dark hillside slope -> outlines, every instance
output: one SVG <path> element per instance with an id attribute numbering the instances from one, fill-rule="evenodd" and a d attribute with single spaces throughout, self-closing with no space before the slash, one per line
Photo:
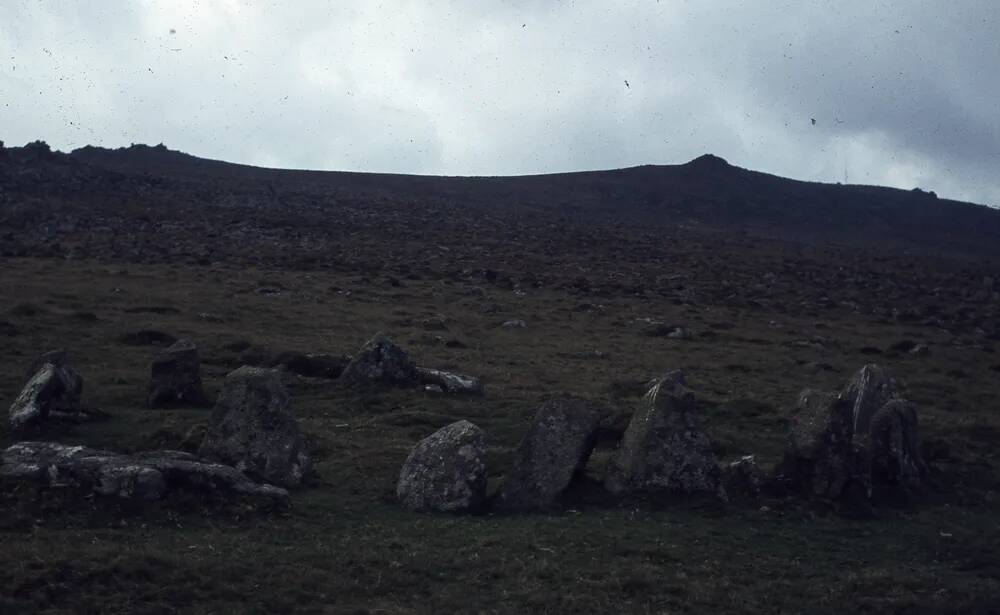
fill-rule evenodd
<path id="1" fill-rule="evenodd" d="M 113 150 L 87 146 L 59 159 L 88 168 L 92 173 L 110 172 L 116 181 L 143 181 L 167 188 L 185 188 L 204 199 L 230 199 L 235 195 L 297 195 L 304 198 L 345 199 L 359 204 L 419 202 L 485 209 L 495 214 L 541 211 L 580 221 L 638 223 L 651 226 L 700 225 L 786 239 L 823 243 L 830 242 L 991 258 L 1000 255 L 1000 211 L 988 207 L 938 198 L 933 193 L 868 186 L 812 183 L 792 180 L 736 167 L 715 156 L 705 155 L 683 165 L 651 165 L 617 170 L 509 177 L 447 177 L 365 173 L 267 169 L 198 158 L 159 146 L 135 146 Z"/>

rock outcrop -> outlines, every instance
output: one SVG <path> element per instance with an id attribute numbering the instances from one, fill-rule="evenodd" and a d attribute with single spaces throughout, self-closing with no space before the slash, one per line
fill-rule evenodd
<path id="1" fill-rule="evenodd" d="M 311 460 L 296 420 L 289 409 L 290 398 L 281 381 L 280 373 L 276 370 L 244 366 L 228 374 L 210 419 L 208 430 L 199 450 L 200 456 L 232 465 L 252 478 L 286 487 L 298 486 L 311 468 Z"/>
<path id="2" fill-rule="evenodd" d="M 698 428 L 695 421 L 695 399 L 681 371 L 672 371 L 652 385 L 632 418 L 610 463 L 604 485 L 612 494 L 645 494 L 653 496 L 698 495 L 708 494 L 726 500 L 721 471 L 713 456 L 708 438 Z"/>
<path id="3" fill-rule="evenodd" d="M 152 408 L 179 405 L 206 405 L 208 401 L 204 393 L 200 373 L 200 358 L 196 345 L 189 340 L 181 339 L 160 352 L 151 363 L 147 405 Z"/>
<path id="4" fill-rule="evenodd" d="M 83 384 L 83 379 L 70 367 L 65 351 L 53 351 L 44 354 L 32 366 L 28 381 L 9 409 L 9 416 L 11 427 L 16 430 L 43 422 L 53 413 L 74 413 L 78 411 Z"/>
<path id="5" fill-rule="evenodd" d="M 379 333 L 364 345 L 346 366 L 340 376 L 341 380 L 351 385 L 384 384 L 398 386 L 414 386 L 420 383 L 420 378 L 415 364 L 406 352 L 383 335 Z"/>
<path id="6" fill-rule="evenodd" d="M 486 499 L 487 474 L 484 460 L 485 446 L 484 432 L 471 422 L 463 420 L 446 426 L 420 441 L 412 450 L 402 467 L 396 490 L 397 497 L 401 505 L 408 510 L 427 512 L 474 512 L 480 510 Z"/>
<path id="7" fill-rule="evenodd" d="M 553 508 L 574 477 L 583 470 L 595 445 L 600 413 L 596 407 L 584 400 L 568 397 L 548 401 L 538 410 L 530 429 L 515 452 L 513 467 L 495 503 L 496 509 L 506 511 L 522 511 L 545 510 Z"/>
<path id="8" fill-rule="evenodd" d="M 157 500 L 176 490 L 189 490 L 199 492 L 224 492 L 283 502 L 288 501 L 288 491 L 271 485 L 256 483 L 231 466 L 205 462 L 190 454 L 178 451 L 157 451 L 127 455 L 79 446 L 71 446 L 50 442 L 21 442 L 6 448 L 0 457 L 0 481 L 31 482 L 54 488 L 71 487 L 101 495 L 140 500 Z"/>
<path id="9" fill-rule="evenodd" d="M 796 491 L 803 491 L 812 496 L 864 507 L 872 499 L 874 487 L 884 493 L 897 492 L 907 497 L 921 487 L 928 471 L 920 455 L 918 423 L 914 406 L 900 398 L 896 381 L 880 365 L 868 364 L 859 370 L 839 394 L 808 390 L 801 393 L 790 423 L 789 442 L 784 459 L 776 471 L 776 480 Z"/>

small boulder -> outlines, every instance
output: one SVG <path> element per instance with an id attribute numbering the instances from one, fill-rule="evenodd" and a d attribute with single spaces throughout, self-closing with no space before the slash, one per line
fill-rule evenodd
<path id="1" fill-rule="evenodd" d="M 84 381 L 68 364 L 66 353 L 60 350 L 46 353 L 32 365 L 32 374 L 22 390 L 9 409 L 10 422 L 13 429 L 19 429 L 42 422 L 53 412 L 76 413 L 79 409 L 79 402 Z"/>
<path id="2" fill-rule="evenodd" d="M 147 405 L 152 408 L 180 405 L 205 405 L 208 401 L 204 393 L 200 373 L 200 358 L 196 345 L 189 340 L 181 339 L 159 353 L 152 362 L 150 368 L 151 372 Z"/>
<path id="3" fill-rule="evenodd" d="M 228 374 L 210 419 L 208 430 L 199 450 L 201 456 L 232 465 L 254 478 L 283 486 L 297 486 L 311 467 L 311 461 L 296 420 L 289 410 L 290 398 L 281 382 L 280 373 L 276 370 L 244 366 Z"/>
<path id="4" fill-rule="evenodd" d="M 345 382 L 352 385 L 378 383 L 400 386 L 415 386 L 420 380 L 416 365 L 406 352 L 383 335 L 379 333 L 362 347 L 344 369 L 340 377 Z"/>
<path id="5" fill-rule="evenodd" d="M 406 509 L 415 511 L 466 512 L 477 512 L 485 502 L 487 482 L 487 474 L 484 460 L 485 446 L 485 434 L 480 428 L 468 421 L 462 420 L 446 426 L 420 441 L 412 450 L 402 467 L 396 492 L 400 504 Z"/>
<path id="6" fill-rule="evenodd" d="M 695 421 L 695 401 L 693 393 L 687 387 L 683 373 L 676 370 L 657 380 L 649 390 L 635 413 L 609 466 L 604 486 L 613 494 L 633 494 L 638 493 L 659 496 L 710 494 L 722 500 L 726 500 L 721 471 L 714 458 L 708 438 L 698 428 Z"/>
<path id="7" fill-rule="evenodd" d="M 528 432 L 515 452 L 513 468 L 495 504 L 497 510 L 510 511 L 546 510 L 553 508 L 574 477 L 583 470 L 595 445 L 600 418 L 600 411 L 585 400 L 565 397 L 545 402 L 538 411 Z"/>
<path id="8" fill-rule="evenodd" d="M 444 393 L 455 394 L 474 395 L 479 396 L 484 395 L 485 389 L 482 383 L 478 378 L 445 371 L 427 368 L 417 368 L 417 372 L 420 382 L 426 386 L 438 386 Z"/>

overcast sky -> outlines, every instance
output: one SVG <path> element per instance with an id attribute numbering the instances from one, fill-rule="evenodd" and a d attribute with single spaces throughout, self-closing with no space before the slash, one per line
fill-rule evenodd
<path id="1" fill-rule="evenodd" d="M 801 179 L 921 187 L 949 197 L 1000 205 L 1000 3 L 996 0 L 808 0 L 474 1 L 394 0 L 361 2 L 214 0 L 2 0 L 0 7 L 0 139 L 13 146 L 41 138 L 62 151 L 88 144 L 116 147 L 133 143 L 160 144 L 201 156 L 276 167 L 461 175 L 519 174 L 680 163 L 710 151 L 740 166 Z"/>

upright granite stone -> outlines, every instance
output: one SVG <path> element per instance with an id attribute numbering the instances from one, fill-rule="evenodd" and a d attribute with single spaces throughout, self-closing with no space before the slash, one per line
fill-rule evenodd
<path id="1" fill-rule="evenodd" d="M 726 500 L 721 471 L 713 455 L 708 438 L 698 428 L 695 421 L 695 401 L 693 393 L 688 389 L 682 371 L 672 371 L 652 385 L 629 424 L 608 469 L 605 486 L 612 494 L 644 494 L 656 496 L 695 495 L 711 495 Z"/>
<path id="2" fill-rule="evenodd" d="M 468 421 L 462 420 L 446 426 L 420 441 L 412 450 L 402 467 L 397 486 L 396 494 L 401 506 L 409 510 L 427 512 L 474 512 L 479 510 L 485 502 L 487 479 L 486 467 L 483 458 L 485 451 L 485 435 L 480 428 Z"/>
<path id="3" fill-rule="evenodd" d="M 776 478 L 791 487 L 817 497 L 864 505 L 870 500 L 875 486 L 910 491 L 918 489 L 925 479 L 927 471 L 920 453 L 918 425 L 915 406 L 899 398 L 897 382 L 881 366 L 870 364 L 861 368 L 838 394 L 806 390 L 801 393 L 790 423 L 789 442 L 785 457 L 778 469 Z"/>
<path id="4" fill-rule="evenodd" d="M 200 373 L 200 358 L 196 345 L 189 340 L 181 339 L 159 353 L 152 362 L 150 369 L 151 373 L 147 403 L 150 408 L 178 405 L 205 405 L 208 401 L 203 391 Z"/>
<path id="5" fill-rule="evenodd" d="M 33 363 L 30 377 L 22 390 L 9 409 L 9 416 L 11 427 L 16 430 L 43 422 L 54 412 L 75 413 L 79 408 L 79 403 L 84 380 L 70 367 L 65 351 L 59 350 L 45 353 Z"/>
<path id="6" fill-rule="evenodd" d="M 892 496 L 908 500 L 923 487 L 929 471 L 921 453 L 921 445 L 916 408 L 912 403 L 899 399 L 894 399 L 885 404 L 872 418 L 869 434 L 869 441 L 871 468 L 871 478 L 873 486 Z"/>
<path id="7" fill-rule="evenodd" d="M 530 429 L 515 452 L 513 468 L 495 504 L 499 511 L 524 511 L 545 510 L 553 508 L 576 474 L 583 470 L 595 445 L 600 416 L 599 409 L 585 400 L 569 397 L 564 397 L 545 402 L 535 416 Z"/>
<path id="8" fill-rule="evenodd" d="M 199 450 L 200 456 L 233 465 L 253 478 L 287 487 L 299 485 L 312 465 L 296 420 L 289 409 L 290 398 L 281 382 L 280 373 L 276 370 L 244 366 L 228 374 L 210 420 L 208 430 Z"/>
<path id="9" fill-rule="evenodd" d="M 340 376 L 341 380 L 349 384 L 359 385 L 370 384 L 384 384 L 398 386 L 414 386 L 420 383 L 421 379 L 415 364 L 406 352 L 383 335 L 379 333 L 364 345 L 346 366 Z"/>

